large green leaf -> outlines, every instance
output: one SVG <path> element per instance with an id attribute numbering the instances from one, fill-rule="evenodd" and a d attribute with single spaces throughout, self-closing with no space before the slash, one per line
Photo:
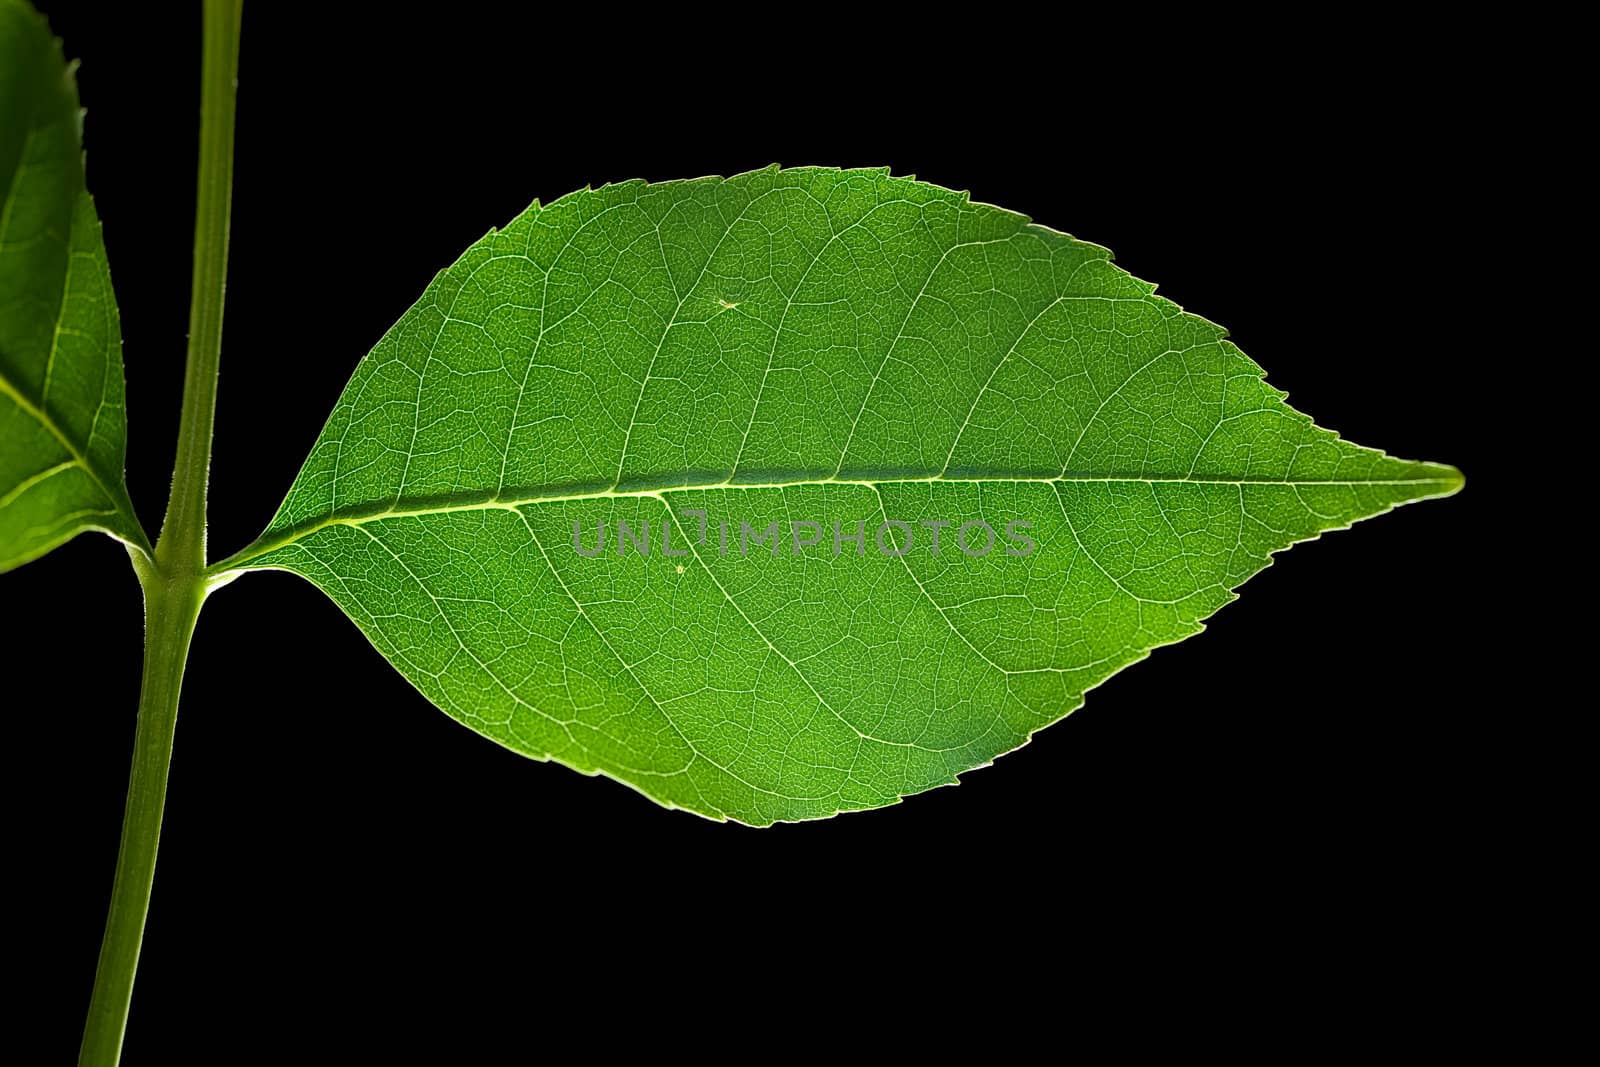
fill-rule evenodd
<path id="1" fill-rule="evenodd" d="M 327 592 L 407 678 L 453 717 L 514 750 L 623 780 L 663 803 L 758 825 L 876 806 L 957 779 L 1080 706 L 1085 691 L 1156 647 L 1192 635 L 1275 550 L 1406 502 L 1459 489 L 1454 468 L 1397 460 L 1341 440 L 1289 408 L 1218 326 L 1185 312 L 1112 264 L 1107 251 L 937 187 L 872 171 L 769 169 L 733 178 L 607 186 L 532 208 L 450 266 L 360 365 L 267 533 L 226 566 L 294 570 Z M 981 518 L 997 533 L 995 548 L 978 558 L 960 550 L 958 527 Z M 911 524 L 911 550 L 889 556 L 873 542 L 886 518 Z M 651 532 L 650 555 L 616 551 L 621 521 Z M 744 523 L 760 535 L 776 520 L 780 544 L 740 546 Z M 593 559 L 575 550 L 574 522 L 588 551 L 606 523 L 608 551 Z M 889 527 L 884 546 L 904 545 L 906 527 Z M 974 525 L 966 547 L 979 550 L 988 536 Z"/>
<path id="2" fill-rule="evenodd" d="M 132 544 L 148 547 L 125 489 L 126 422 L 120 327 L 98 220 L 84 181 L 80 110 L 71 70 L 42 19 L 23 3 L 0 0 L 0 275 L 0 573 L 31 560 L 86 529 L 100 529 Z"/>

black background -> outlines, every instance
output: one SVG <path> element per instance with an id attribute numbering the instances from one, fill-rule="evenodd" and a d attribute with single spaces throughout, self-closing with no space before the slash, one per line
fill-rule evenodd
<path id="1" fill-rule="evenodd" d="M 420 1028 L 462 999 L 480 1027 L 512 1029 L 555 974 L 567 997 L 621 1014 L 638 999 L 681 988 L 709 1004 L 834 1003 L 932 979 L 950 993 L 1019 949 L 1063 977 L 1188 973 L 1203 987 L 1209 960 L 1292 989 L 1320 974 L 1355 973 L 1376 1011 L 1421 987 L 1470 983 L 1474 949 L 1459 937 L 1495 825 L 1494 707 L 1479 693 L 1484 584 L 1498 581 L 1482 531 L 1496 486 L 1485 444 L 1486 383 L 1471 367 L 1497 344 L 1485 319 L 1501 267 L 1486 215 L 1503 194 L 1475 68 L 1414 40 L 1327 28 L 1318 52 L 1157 54 L 1118 34 L 1052 49 L 976 24 L 933 49 L 869 45 L 859 27 L 788 37 L 779 24 L 739 48 L 671 42 L 614 50 L 603 24 L 578 34 L 456 5 L 422 20 L 258 4 L 245 14 L 232 250 L 211 501 L 213 556 L 242 547 L 269 519 L 357 361 L 461 249 L 526 206 L 592 183 L 733 173 L 770 163 L 887 164 L 1113 248 L 1121 264 L 1187 308 L 1224 324 L 1300 409 L 1362 444 L 1461 466 L 1469 487 L 1454 499 L 1418 504 L 1286 553 L 1197 636 L 1110 680 L 1078 712 L 991 768 L 887 810 L 758 831 L 663 811 L 623 786 L 521 759 L 455 724 L 414 691 L 312 586 L 287 574 L 248 575 L 206 605 L 185 683 L 157 882 L 128 1038 L 130 1063 L 202 1051 L 195 1018 L 219 1019 L 263 1049 L 294 1050 L 323 1024 L 354 1045 L 401 1017 Z M 12 674 L 50 680 L 36 701 L 9 709 L 12 752 L 40 782 L 13 823 L 13 871 L 46 946 L 16 960 L 40 1006 L 22 1022 L 65 1059 L 75 1047 L 110 887 L 138 686 L 140 592 L 118 544 L 86 535 L 0 584 Z M 80 69 L 88 161 L 122 311 L 130 409 L 129 484 L 147 528 L 158 526 L 171 467 L 187 317 L 198 86 L 199 18 L 45 5 Z M 1066 996 L 1046 982 L 1015 1002 Z"/>

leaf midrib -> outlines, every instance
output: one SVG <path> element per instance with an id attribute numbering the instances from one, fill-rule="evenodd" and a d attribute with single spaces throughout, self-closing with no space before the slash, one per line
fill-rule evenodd
<path id="1" fill-rule="evenodd" d="M 62 446 L 69 454 L 72 463 L 82 468 L 104 495 L 111 506 L 110 513 L 118 515 L 129 521 L 132 530 L 138 530 L 138 524 L 132 521 L 133 511 L 126 494 L 117 492 L 87 456 L 70 438 L 45 408 L 33 402 L 0 367 L 0 391 L 13 400 L 23 412 L 43 426 Z M 148 551 L 148 545 L 131 539 L 132 535 L 117 530 L 115 536 Z"/>
<path id="2" fill-rule="evenodd" d="M 246 568 L 250 561 L 334 526 L 362 527 L 375 521 L 450 513 L 500 510 L 513 511 L 528 505 L 615 499 L 619 500 L 664 499 L 664 494 L 728 490 L 770 490 L 830 486 L 877 488 L 890 485 L 947 484 L 1022 484 L 1049 485 L 1098 483 L 1219 485 L 1224 486 L 1265 485 L 1288 486 L 1366 486 L 1437 485 L 1450 488 L 1460 483 L 1460 474 L 1441 472 L 1440 476 L 1408 479 L 1216 478 L 1114 474 L 1066 474 L 1058 476 L 921 476 L 843 477 L 833 476 L 761 482 L 722 480 L 625 489 L 615 485 L 601 489 L 573 491 L 558 487 L 543 487 L 488 493 L 463 493 L 417 498 L 415 505 L 403 507 L 392 504 L 344 509 L 285 528 L 272 537 L 264 536 L 242 550 L 208 568 L 210 575 Z"/>

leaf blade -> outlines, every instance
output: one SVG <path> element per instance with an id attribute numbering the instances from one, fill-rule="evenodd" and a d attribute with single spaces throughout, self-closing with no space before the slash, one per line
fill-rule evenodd
<path id="1" fill-rule="evenodd" d="M 149 547 L 122 480 L 127 446 L 122 364 L 122 333 L 95 206 L 85 189 L 77 88 L 58 41 L 29 6 L 6 0 L 0 6 L 0 98 L 0 190 L 0 443 L 0 573 L 33 560 L 85 530 L 100 530 L 147 551 Z"/>
<path id="2" fill-rule="evenodd" d="M 123 475 L 126 446 L 126 421 L 120 326 L 98 219 L 84 183 L 79 106 L 71 70 L 42 19 L 24 4 L 6 0 L 0 6 L 0 191 L 0 443 L 0 573 L 36 558 L 86 529 L 99 529 L 147 551 L 150 547 L 128 498 Z"/>
<path id="3" fill-rule="evenodd" d="M 1109 252 L 951 192 L 876 171 L 766 170 L 731 178 L 587 190 L 526 213 L 468 250 L 362 363 L 263 540 L 229 565 L 293 569 L 324 589 L 408 678 L 451 715 L 516 750 L 624 780 L 664 803 L 756 824 L 886 804 L 989 762 L 1079 705 L 1086 690 L 1154 648 L 1189 635 L 1282 547 L 1396 505 L 1460 488 L 1454 468 L 1401 461 L 1344 442 L 1289 408 L 1217 326 L 1183 311 L 1110 263 Z M 685 511 L 753 520 L 859 521 L 871 527 L 968 519 L 1035 524 L 1037 555 L 871 554 L 724 556 L 685 523 Z M 585 558 L 568 543 L 571 529 L 624 522 L 669 533 L 689 555 Z"/>

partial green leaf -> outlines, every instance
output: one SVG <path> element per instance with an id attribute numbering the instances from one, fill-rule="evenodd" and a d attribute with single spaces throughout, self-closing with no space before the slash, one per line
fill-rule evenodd
<path id="1" fill-rule="evenodd" d="M 1452 467 L 1398 460 L 1341 440 L 1291 409 L 1218 326 L 1184 311 L 1112 264 L 1107 251 L 947 190 L 875 170 L 769 169 L 736 177 L 588 189 L 527 212 L 468 249 L 361 363 L 267 533 L 223 568 L 283 568 L 321 587 L 406 677 L 452 717 L 513 750 L 624 781 L 663 804 L 760 825 L 888 804 L 990 762 L 1080 705 L 1087 690 L 1156 647 L 1188 637 L 1279 549 L 1409 501 L 1455 492 L 1462 478 Z M 960 550 L 959 527 L 983 520 L 998 543 L 981 557 Z M 651 533 L 650 554 L 617 554 L 620 523 Z M 776 521 L 779 543 L 740 546 Z M 592 551 L 601 523 L 611 532 L 604 554 Z"/>
<path id="2" fill-rule="evenodd" d="M 74 80 L 57 41 L 33 9 L 15 0 L 0 0 L 0 289 L 0 573 L 37 557 L 86 529 L 99 529 L 131 544 L 149 549 L 124 485 L 126 421 L 120 326 L 98 219 L 85 187 L 79 104 Z"/>

